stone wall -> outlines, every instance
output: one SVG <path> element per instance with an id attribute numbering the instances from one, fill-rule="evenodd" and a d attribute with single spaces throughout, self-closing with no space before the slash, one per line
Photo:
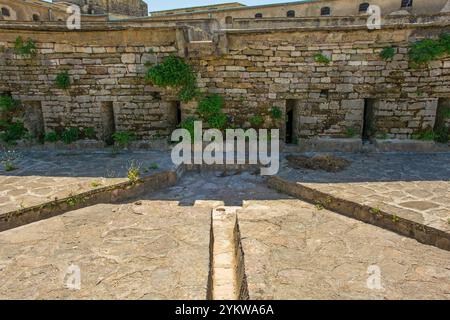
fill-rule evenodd
<path id="1" fill-rule="evenodd" d="M 331 33 L 327 31 L 239 32 L 229 32 L 227 36 L 228 53 L 219 57 L 215 56 L 203 57 L 196 61 L 201 73 L 201 78 L 208 90 L 226 95 L 228 110 L 239 123 L 246 123 L 251 116 L 258 114 L 266 115 L 266 126 L 273 125 L 268 113 L 273 105 L 285 110 L 287 101 L 292 100 L 297 110 L 294 127 L 298 138 L 320 136 L 344 137 L 350 128 L 361 135 L 365 98 L 375 100 L 375 124 L 378 134 L 387 134 L 393 138 L 408 138 L 411 134 L 433 126 L 436 113 L 437 98 L 450 98 L 450 57 L 445 57 L 440 61 L 435 61 L 425 68 L 413 69 L 409 67 L 407 52 L 409 42 L 419 38 L 436 36 L 444 30 L 440 28 L 424 30 L 406 29 L 395 29 L 369 32 L 365 30 L 339 31 Z M 396 54 L 392 61 L 383 61 L 379 56 L 380 51 L 387 46 L 396 46 Z M 317 63 L 314 59 L 315 54 L 322 54 L 330 58 L 330 64 Z"/>
<path id="2" fill-rule="evenodd" d="M 249 127 L 251 116 L 263 115 L 264 127 L 279 127 L 285 131 L 285 119 L 273 120 L 269 110 L 276 105 L 286 116 L 286 108 L 294 108 L 294 137 L 301 138 L 317 136 L 346 137 L 350 129 L 361 137 L 365 105 L 370 101 L 374 106 L 374 124 L 376 133 L 395 138 L 406 138 L 434 124 L 438 98 L 450 98 L 450 57 L 444 57 L 424 68 L 412 69 L 408 66 L 407 49 L 409 42 L 426 37 L 434 37 L 446 29 L 441 27 L 410 27 L 406 28 L 390 28 L 376 31 L 354 28 L 336 28 L 331 34 L 328 29 L 319 30 L 307 29 L 244 31 L 231 31 L 218 35 L 218 43 L 185 43 L 183 28 L 137 28 L 73 32 L 52 31 L 0 30 L 0 88 L 0 92 L 9 92 L 24 104 L 41 105 L 46 131 L 75 126 L 95 128 L 98 138 L 102 138 L 105 130 L 103 111 L 109 106 L 114 109 L 115 131 L 134 131 L 144 140 L 167 136 L 176 125 L 176 92 L 153 86 L 145 81 L 146 62 L 155 63 L 170 54 L 190 53 L 188 60 L 198 73 L 199 86 L 203 91 L 221 93 L 226 99 L 225 111 L 230 117 L 230 126 Z M 17 35 L 36 40 L 40 50 L 35 58 L 16 56 L 11 49 Z M 67 70 L 73 83 L 68 90 L 58 89 L 55 84 L 57 73 Z M 384 47 L 392 45 L 397 49 L 393 61 L 383 61 L 378 54 Z M 181 104 L 183 118 L 193 113 L 195 103 Z M 314 56 L 319 53 L 331 58 L 329 64 L 315 62 Z"/>
<path id="3" fill-rule="evenodd" d="M 172 128 L 168 127 L 168 113 L 171 99 L 170 92 L 159 92 L 163 89 L 153 87 L 144 80 L 146 69 L 143 65 L 147 62 L 155 62 L 158 55 L 177 54 L 176 43 L 176 29 L 154 29 L 154 32 L 143 32 L 134 30 L 83 32 L 77 33 L 34 31 L 33 33 L 12 31 L 1 32 L 0 75 L 0 93 L 9 92 L 24 105 L 40 103 L 46 131 L 55 130 L 59 131 L 66 127 L 95 128 L 98 138 L 102 138 L 102 134 L 106 128 L 102 127 L 102 111 L 105 104 L 111 104 L 114 109 L 116 131 L 135 131 L 141 139 L 150 139 L 154 136 L 167 135 Z M 14 54 L 12 49 L 15 38 L 20 34 L 25 39 L 30 37 L 37 41 L 39 52 L 36 57 L 24 57 Z M 72 84 L 67 90 L 58 89 L 55 83 L 56 76 L 66 70 L 70 76 Z"/>

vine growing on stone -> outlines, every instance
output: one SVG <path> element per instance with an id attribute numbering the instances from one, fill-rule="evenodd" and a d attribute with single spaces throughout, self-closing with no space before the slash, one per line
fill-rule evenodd
<path id="1" fill-rule="evenodd" d="M 15 53 L 22 56 L 32 56 L 36 55 L 37 51 L 37 47 L 35 41 L 30 38 L 28 38 L 25 42 L 21 36 L 17 37 L 15 42 L 14 49 Z"/>
<path id="2" fill-rule="evenodd" d="M 196 76 L 191 67 L 182 58 L 171 55 L 165 58 L 161 63 L 149 68 L 146 79 L 158 86 L 171 87 L 179 89 L 178 97 L 183 102 L 187 102 L 196 97 L 198 93 L 198 89 Z"/>

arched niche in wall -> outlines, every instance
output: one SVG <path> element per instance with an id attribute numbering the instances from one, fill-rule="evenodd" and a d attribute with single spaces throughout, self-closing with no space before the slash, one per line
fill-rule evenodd
<path id="1" fill-rule="evenodd" d="M 329 7 L 322 7 L 320 11 L 321 16 L 330 16 L 331 14 L 331 8 Z"/>
<path id="2" fill-rule="evenodd" d="M 288 16 L 286 17 L 293 18 L 297 15 L 296 14 L 294 10 L 288 10 L 286 15 Z"/>

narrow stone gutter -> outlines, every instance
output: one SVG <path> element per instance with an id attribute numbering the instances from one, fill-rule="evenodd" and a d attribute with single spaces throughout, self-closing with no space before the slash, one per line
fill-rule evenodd
<path id="1" fill-rule="evenodd" d="M 212 211 L 212 233 L 214 234 L 212 244 L 211 268 L 212 282 L 210 298 L 214 300 L 248 300 L 248 291 L 245 273 L 245 269 L 244 258 L 240 238 L 237 213 L 242 207 L 218 207 Z"/>

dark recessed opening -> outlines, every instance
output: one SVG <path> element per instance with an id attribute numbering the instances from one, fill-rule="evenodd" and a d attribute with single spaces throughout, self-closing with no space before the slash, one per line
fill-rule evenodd
<path id="1" fill-rule="evenodd" d="M 5 17 L 10 17 L 11 14 L 10 13 L 9 9 L 3 7 L 2 9 L 1 7 L 1 15 Z"/>
<path id="2" fill-rule="evenodd" d="M 286 144 L 293 144 L 297 143 L 296 125 L 295 124 L 297 114 L 296 110 L 297 104 L 297 100 L 291 99 L 290 99 L 286 101 L 286 125 L 285 140 Z"/>
<path id="3" fill-rule="evenodd" d="M 328 98 L 329 96 L 329 91 L 328 89 L 325 89 L 321 90 L 320 94 L 320 98 Z"/>
<path id="4" fill-rule="evenodd" d="M 374 137 L 376 132 L 375 121 L 375 108 L 376 100 L 374 99 L 366 99 L 365 98 L 364 103 L 363 129 L 362 136 L 363 141 L 371 141 Z"/>
<path id="5" fill-rule="evenodd" d="M 436 135 L 436 141 L 444 143 L 447 142 L 450 134 L 450 127 L 449 129 L 448 119 L 450 119 L 450 98 L 440 98 L 438 101 L 438 107 L 437 105 L 435 124 L 433 130 Z"/>
<path id="6" fill-rule="evenodd" d="M 101 112 L 102 130 L 103 128 L 102 136 L 107 145 L 112 145 L 114 144 L 113 135 L 114 134 L 116 129 L 115 126 L 115 117 L 114 113 L 113 102 L 111 101 L 107 101 L 102 103 L 101 108 Z"/>

